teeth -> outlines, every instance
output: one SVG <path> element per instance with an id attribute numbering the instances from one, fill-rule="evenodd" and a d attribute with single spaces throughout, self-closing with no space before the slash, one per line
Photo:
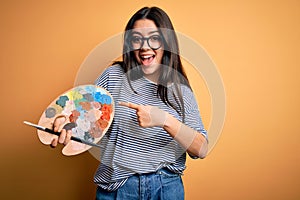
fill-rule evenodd
<path id="1" fill-rule="evenodd" d="M 152 57 L 152 55 L 145 55 L 140 57 L 143 59 L 147 59 Z"/>

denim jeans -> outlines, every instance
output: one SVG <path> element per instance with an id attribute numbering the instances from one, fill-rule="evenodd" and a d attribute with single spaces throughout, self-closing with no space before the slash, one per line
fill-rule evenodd
<path id="1" fill-rule="evenodd" d="M 154 173 L 145 174 L 139 175 L 134 175 L 129 178 L 122 187 L 113 192 L 109 192 L 98 187 L 96 195 L 96 200 L 184 200 L 184 190 L 181 175 L 173 173 L 166 169 L 161 169 Z"/>

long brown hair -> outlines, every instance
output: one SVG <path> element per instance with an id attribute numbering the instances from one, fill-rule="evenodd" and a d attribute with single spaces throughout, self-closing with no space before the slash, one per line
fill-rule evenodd
<path id="1" fill-rule="evenodd" d="M 132 50 L 130 49 L 129 40 L 131 36 L 131 31 L 136 21 L 142 19 L 148 19 L 153 21 L 159 30 L 161 36 L 162 34 L 164 51 L 162 61 L 162 66 L 166 66 L 161 72 L 158 81 L 157 95 L 160 97 L 165 104 L 174 108 L 178 113 L 182 113 L 184 119 L 184 104 L 180 85 L 183 84 L 191 88 L 186 75 L 183 68 L 179 53 L 179 47 L 177 37 L 174 28 L 170 19 L 168 15 L 161 9 L 157 7 L 144 7 L 136 12 L 130 19 L 127 24 L 125 29 L 123 51 L 123 62 L 119 63 L 127 75 L 128 81 L 133 80 L 140 78 L 143 74 L 141 70 L 138 66 L 140 65 L 136 60 Z M 168 96 L 168 89 L 167 85 L 172 82 L 175 87 L 175 91 L 173 91 L 173 95 L 178 96 L 180 103 L 179 108 L 170 102 Z"/>

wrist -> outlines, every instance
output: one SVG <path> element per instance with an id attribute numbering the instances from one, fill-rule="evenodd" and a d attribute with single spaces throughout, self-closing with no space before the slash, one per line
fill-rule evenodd
<path id="1" fill-rule="evenodd" d="M 171 119 L 171 115 L 167 112 L 165 112 L 165 118 L 162 128 L 166 129 L 170 127 L 171 125 L 170 121 Z"/>
<path id="2" fill-rule="evenodd" d="M 165 131 L 166 130 L 170 135 L 170 136 L 174 138 L 177 134 L 180 128 L 181 124 L 181 122 L 176 119 L 176 118 L 171 115 L 172 114 L 167 113 L 166 115 L 166 119 L 163 127 Z"/>

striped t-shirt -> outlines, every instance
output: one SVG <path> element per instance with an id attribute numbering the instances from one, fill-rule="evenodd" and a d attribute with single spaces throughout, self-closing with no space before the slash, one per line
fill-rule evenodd
<path id="1" fill-rule="evenodd" d="M 178 112 L 173 108 L 165 104 L 157 95 L 157 85 L 144 77 L 131 82 L 132 89 L 123 70 L 119 65 L 114 65 L 106 69 L 96 81 L 96 85 L 103 87 L 110 92 L 114 99 L 115 103 L 115 113 L 113 121 L 107 132 L 101 140 L 101 147 L 100 164 L 94 177 L 94 182 L 99 186 L 106 190 L 111 191 L 115 190 L 121 186 L 126 182 L 127 178 L 135 174 L 141 174 L 153 172 L 165 167 L 176 173 L 181 173 L 185 170 L 186 152 L 163 128 L 159 127 L 143 128 L 139 126 L 135 110 L 123 106 L 119 106 L 117 102 L 131 102 L 137 104 L 149 105 L 156 106 L 168 112 L 182 122 L 182 113 Z M 198 106 L 195 98 L 191 90 L 187 86 L 181 85 L 185 111 L 184 122 L 185 124 L 201 133 L 206 137 L 207 134 L 205 130 L 198 110 Z M 168 97 L 173 106 L 179 106 L 179 99 L 172 91 L 172 84 L 168 88 Z"/>

